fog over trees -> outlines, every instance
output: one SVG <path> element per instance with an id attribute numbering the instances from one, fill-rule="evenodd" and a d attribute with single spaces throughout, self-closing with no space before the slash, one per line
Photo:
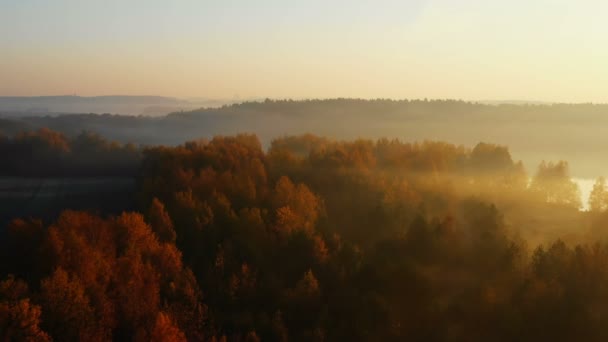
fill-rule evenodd
<path id="1" fill-rule="evenodd" d="M 0 342 L 385 342 L 471 342 L 608 341 L 608 165 L 606 158 L 608 116 L 607 25 L 608 1 L 359 0 L 355 1 L 0 1 Z"/>
<path id="2" fill-rule="evenodd" d="M 7 340 L 259 341 L 496 340 L 606 340 L 608 269 L 608 193 L 604 178 L 598 178 L 590 197 L 590 211 L 582 210 L 578 188 L 571 178 L 572 163 L 551 159 L 529 166 L 512 157 L 509 147 L 488 142 L 463 145 L 433 140 L 409 141 L 389 138 L 341 140 L 309 134 L 284 136 L 269 141 L 267 148 L 255 134 L 235 134 L 193 140 L 174 146 L 139 146 L 114 143 L 94 133 L 71 135 L 46 128 L 5 137 L 0 143 L 6 162 L 0 165 L 2 175 L 14 177 L 66 177 L 80 179 L 107 174 L 132 178 L 135 184 L 115 197 L 133 196 L 133 206 L 110 209 L 93 200 L 77 211 L 61 196 L 54 201 L 66 204 L 40 220 L 32 214 L 13 218 L 1 228 L 0 339 Z M 106 117 L 107 120 L 152 120 L 144 118 Z"/>
<path id="3" fill-rule="evenodd" d="M 231 135 L 243 132 L 256 132 L 265 148 L 269 146 L 272 139 L 286 135 L 298 135 L 310 132 L 335 139 L 380 138 L 398 138 L 405 141 L 438 140 L 473 146 L 481 140 L 509 146 L 511 152 L 529 167 L 528 173 L 543 160 L 568 160 L 574 177 L 591 178 L 606 174 L 601 146 L 608 143 L 603 127 L 608 124 L 608 105 L 591 104 L 493 103 L 479 103 L 450 100 L 389 100 L 331 99 L 327 100 L 269 100 L 258 102 L 248 102 L 188 111 L 189 107 L 165 116 L 151 117 L 101 114 L 95 115 L 70 114 L 64 115 L 0 111 L 0 134 L 13 135 L 23 130 L 34 130 L 45 127 L 74 137 L 84 130 L 100 134 L 108 139 L 128 143 L 152 145 L 175 145 L 202 137 L 210 138 L 218 134 Z M 125 113 L 112 110 L 108 113 Z"/>

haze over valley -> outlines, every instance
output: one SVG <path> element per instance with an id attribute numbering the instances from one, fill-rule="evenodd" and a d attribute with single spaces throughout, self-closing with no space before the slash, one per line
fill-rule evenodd
<path id="1" fill-rule="evenodd" d="M 21 131 L 47 127 L 71 136 L 87 131 L 98 133 L 110 139 L 126 143 L 153 145 L 163 144 L 176 145 L 188 140 L 255 131 L 266 149 L 273 139 L 287 135 L 312 133 L 338 139 L 374 138 L 387 137 L 407 141 L 440 140 L 472 147 L 479 142 L 490 142 L 508 146 L 516 159 L 522 160 L 530 172 L 543 160 L 569 160 L 572 175 L 579 178 L 593 178 L 607 174 L 601 146 L 608 146 L 608 136 L 602 133 L 608 124 L 608 104 L 487 104 L 457 100 L 372 100 L 350 99 L 306 100 L 264 100 L 226 104 L 220 100 L 212 101 L 215 105 L 189 110 L 187 106 L 182 110 L 142 116 L 137 110 L 123 114 L 111 112 L 112 106 L 106 103 L 143 103 L 143 99 L 160 103 L 179 103 L 179 100 L 154 97 L 114 97 L 100 99 L 60 98 L 44 99 L 52 103 L 63 103 L 67 106 L 99 102 L 104 109 L 95 115 L 84 115 L 92 112 L 54 114 L 17 111 L 2 111 L 3 106 L 10 102 L 0 98 L 0 132 L 11 136 Z M 41 98 L 20 98 L 16 103 L 29 103 L 42 102 Z M 194 103 L 182 102 L 193 107 Z"/>
<path id="2" fill-rule="evenodd" d="M 24 0 L 0 2 L 0 333 L 0 341 L 270 342 L 389 341 L 608 341 L 608 133 L 607 3 L 593 0 L 462 0 L 296 1 Z"/>

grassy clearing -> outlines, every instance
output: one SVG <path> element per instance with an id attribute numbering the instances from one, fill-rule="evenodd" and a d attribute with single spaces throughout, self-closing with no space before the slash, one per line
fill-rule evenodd
<path id="1" fill-rule="evenodd" d="M 113 213 L 122 211 L 133 207 L 133 197 L 136 181 L 132 178 L 21 178 L 7 177 L 0 179 L 0 220 L 4 222 L 15 217 L 39 217 L 45 219 L 51 219 L 64 209 L 85 210 L 91 210 L 102 213 Z"/>

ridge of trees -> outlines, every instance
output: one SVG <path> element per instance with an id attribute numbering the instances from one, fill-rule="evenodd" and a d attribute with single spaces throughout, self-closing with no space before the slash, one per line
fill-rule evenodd
<path id="1" fill-rule="evenodd" d="M 0 137 L 0 153 L 3 157 L 3 161 L 0 165 L 0 176 L 37 177 L 43 177 L 114 176 L 135 176 L 141 159 L 141 149 L 133 144 L 123 144 L 108 141 L 99 135 L 91 132 L 82 132 L 73 138 L 68 138 L 63 134 L 46 128 L 42 128 L 36 131 L 24 131 L 12 137 Z"/>

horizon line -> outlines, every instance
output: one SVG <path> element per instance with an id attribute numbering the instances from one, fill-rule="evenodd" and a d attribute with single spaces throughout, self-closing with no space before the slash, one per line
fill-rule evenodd
<path id="1" fill-rule="evenodd" d="M 392 101 L 398 102 L 403 101 L 426 101 L 430 102 L 437 101 L 450 101 L 489 105 L 558 105 L 562 104 L 573 105 L 608 105 L 608 102 L 603 102 L 585 101 L 581 102 L 534 100 L 526 99 L 481 99 L 443 98 L 437 97 L 433 98 L 427 97 L 409 98 L 405 97 L 401 98 L 389 97 L 344 97 L 340 96 L 336 97 L 279 97 L 257 96 L 239 98 L 188 96 L 183 97 L 163 95 L 139 94 L 141 95 L 121 94 L 98 95 L 59 94 L 57 95 L 0 95 L 0 99 L 4 99 L 11 98 L 15 99 L 68 97 L 89 99 L 90 98 L 117 97 L 133 98 L 140 97 L 165 98 L 174 100 L 193 101 L 229 101 L 235 104 L 251 102 L 278 101 L 320 101 L 337 100 Z"/>

